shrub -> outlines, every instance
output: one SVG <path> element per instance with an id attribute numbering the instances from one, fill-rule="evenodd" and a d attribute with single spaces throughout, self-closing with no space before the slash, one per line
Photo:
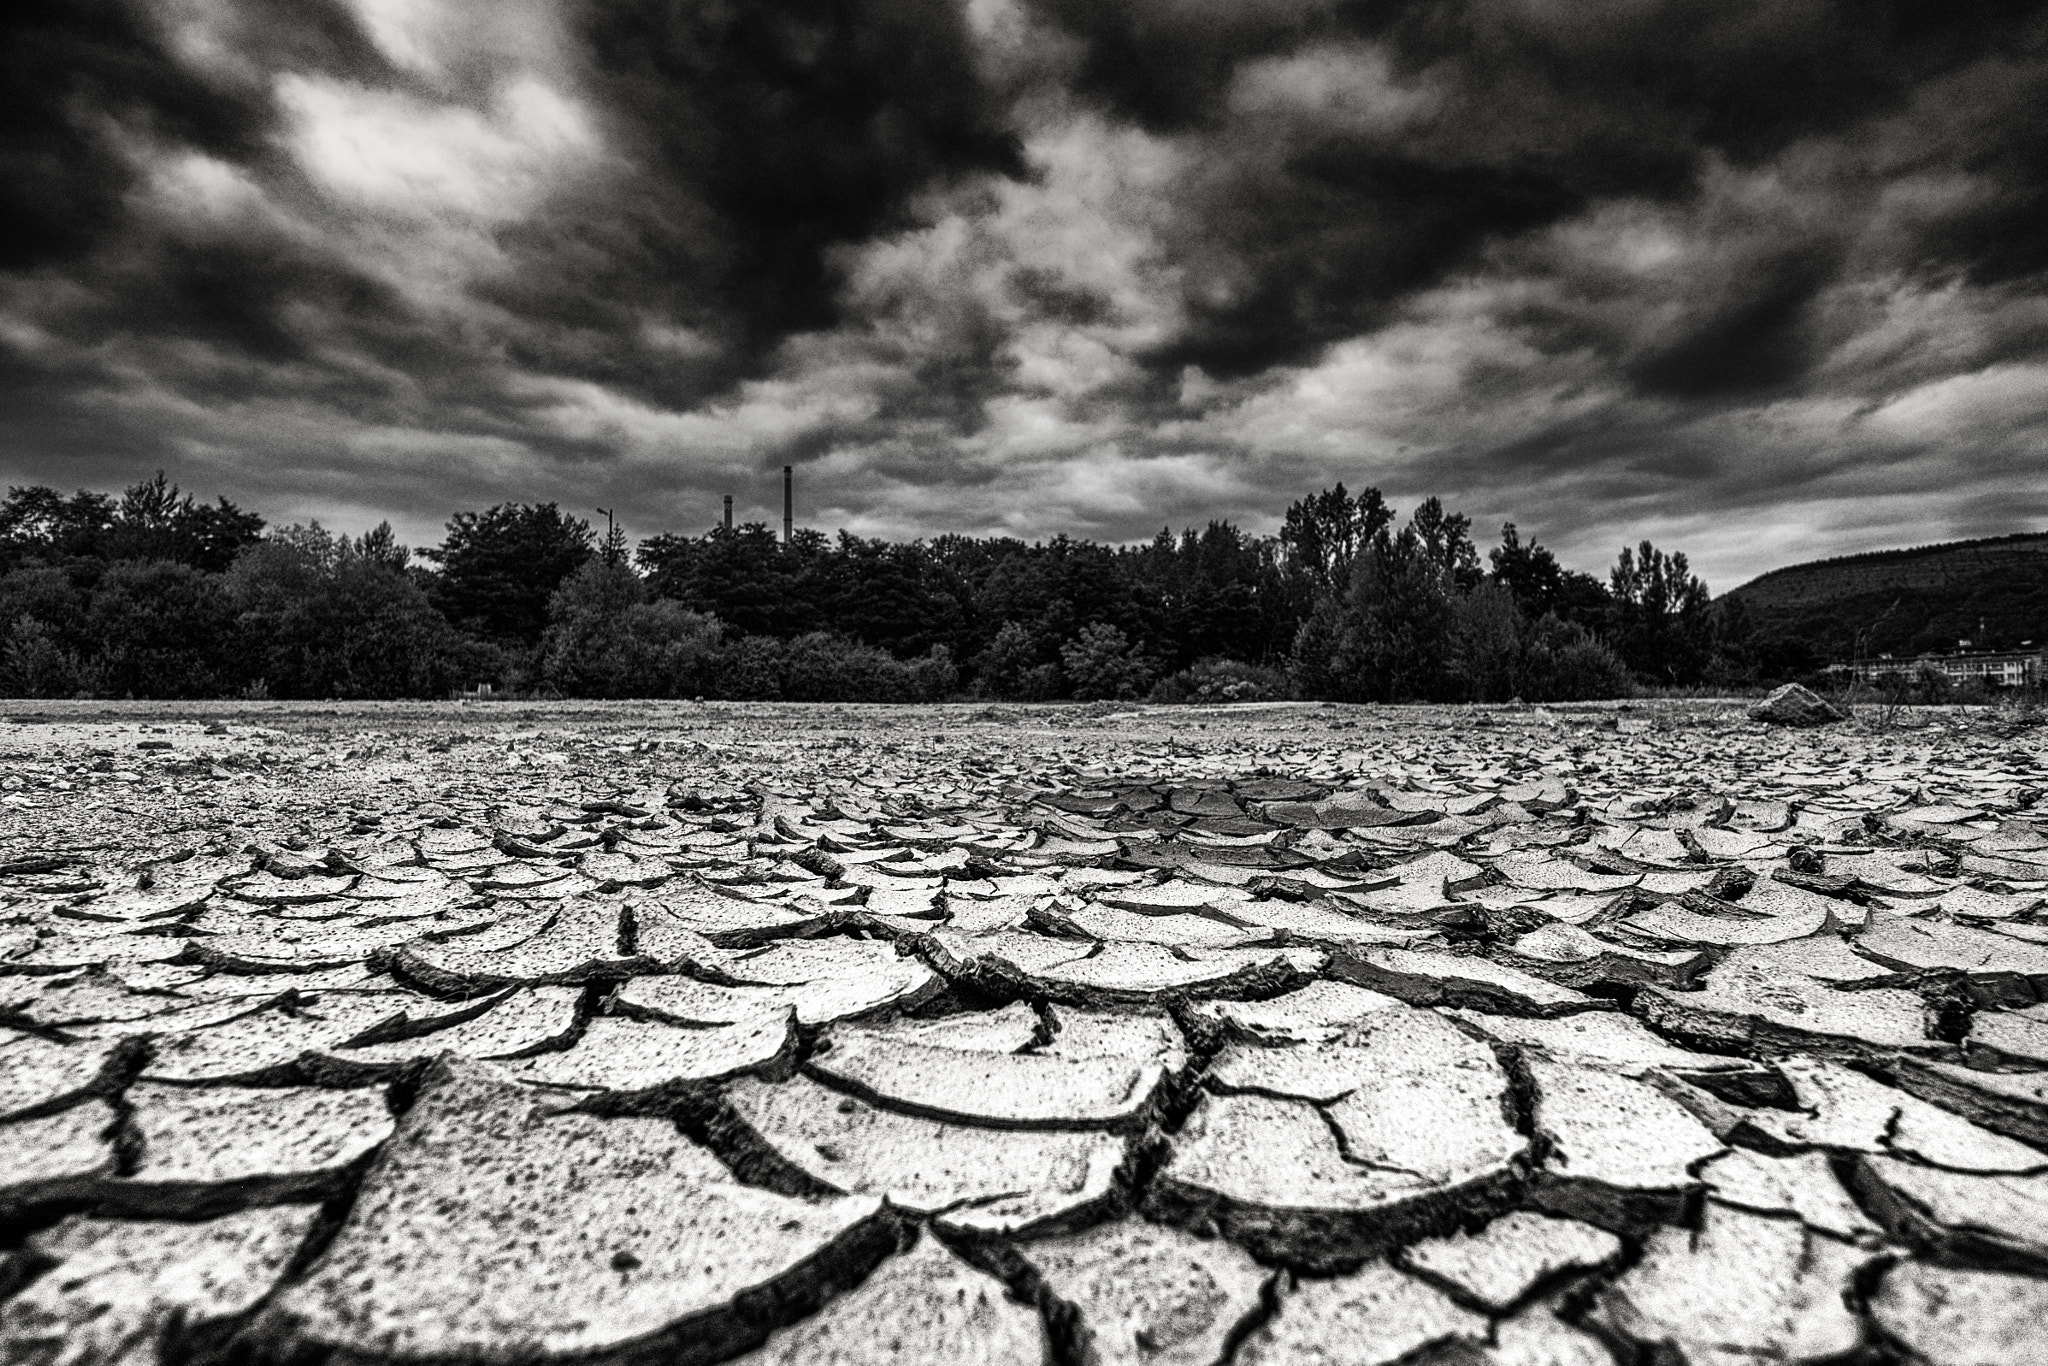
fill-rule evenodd
<path id="1" fill-rule="evenodd" d="M 1461 700 L 1503 702 L 1519 697 L 1529 700 L 1530 647 L 1535 630 L 1524 618 L 1510 591 L 1499 583 L 1485 583 L 1449 602 L 1450 673 L 1461 682 Z"/>
<path id="2" fill-rule="evenodd" d="M 77 637 L 85 618 L 90 597 L 75 586 L 71 575 L 58 568 L 38 564 L 20 568 L 0 577 L 0 636 L 4 636 L 22 617 L 34 617 L 56 642 L 77 649 L 86 642 Z"/>
<path id="3" fill-rule="evenodd" d="M 548 626 L 541 642 L 539 672 L 546 687 L 572 695 L 607 698 L 692 696 L 703 693 L 724 629 L 715 617 L 694 612 L 673 601 L 648 602 L 643 582 L 623 559 L 593 558 L 563 583 L 550 600 Z"/>
<path id="4" fill-rule="evenodd" d="M 1290 695 L 1288 674 L 1280 670 L 1222 658 L 1208 658 L 1158 681 L 1151 690 L 1150 701 L 1162 703 L 1224 703 L 1276 700 Z"/>
<path id="5" fill-rule="evenodd" d="M 236 621 L 234 604 L 220 576 L 169 561 L 120 561 L 109 565 L 94 589 L 86 615 L 84 637 L 95 643 L 99 689 L 109 695 L 160 698 L 218 697 L 238 690 L 252 673 Z"/>
<path id="6" fill-rule="evenodd" d="M 1132 699 L 1142 694 L 1156 675 L 1156 666 L 1127 641 L 1122 631 L 1106 622 L 1084 627 L 1075 638 L 1060 648 L 1061 662 L 1074 697 L 1079 700 Z"/>
<path id="7" fill-rule="evenodd" d="M 1004 622 L 988 645 L 974 657 L 975 692 L 981 696 L 1021 701 L 1044 701 L 1061 695 L 1064 683 L 1058 663 L 1047 660 L 1048 646 L 1036 633 L 1018 621 Z"/>
<path id="8" fill-rule="evenodd" d="M 899 660 L 885 651 L 827 632 L 814 632 L 785 641 L 761 636 L 747 637 L 722 651 L 712 671 L 712 694 L 734 700 L 836 701 L 841 702 L 913 702 L 941 700 L 957 686 L 957 672 L 949 651 L 940 645 L 917 659 Z"/>
<path id="9" fill-rule="evenodd" d="M 1531 625 L 1522 656 L 1520 696 L 1529 702 L 1547 702 L 1618 699 L 1633 696 L 1636 690 L 1632 673 L 1614 651 L 1575 623 L 1562 622 L 1553 616 Z"/>
<path id="10" fill-rule="evenodd" d="M 35 698 L 60 698 L 88 694 L 93 690 L 94 674 L 74 652 L 63 647 L 48 626 L 34 616 L 20 615 L 9 625 L 4 643 L 0 648 L 0 696 Z"/>
<path id="11" fill-rule="evenodd" d="M 380 699 L 439 696 L 461 680 L 470 660 L 454 632 L 403 568 L 403 551 L 390 542 L 388 526 L 355 541 L 328 533 L 316 524 L 283 528 L 243 551 L 223 579 L 251 660 L 271 695 L 288 698 Z"/>

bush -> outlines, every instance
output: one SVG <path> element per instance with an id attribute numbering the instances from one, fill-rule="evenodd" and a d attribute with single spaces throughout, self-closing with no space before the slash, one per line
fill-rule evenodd
<path id="1" fill-rule="evenodd" d="M 447 622 L 403 569 L 405 553 L 391 541 L 388 526 L 355 541 L 329 534 L 317 524 L 282 528 L 241 553 L 223 579 L 254 667 L 271 697 L 379 699 L 439 696 L 455 686 L 475 663 Z"/>
<path id="2" fill-rule="evenodd" d="M 226 696 L 240 689 L 252 676 L 232 603 L 221 576 L 169 561 L 111 563 L 96 584 L 86 616 L 84 638 L 95 642 L 99 690 L 109 695 L 154 698 L 200 698 Z"/>
<path id="3" fill-rule="evenodd" d="M 648 602 L 644 583 L 622 559 L 594 558 L 563 583 L 550 600 L 549 623 L 541 643 L 539 673 L 547 687 L 570 695 L 607 698 L 696 696 L 704 691 L 724 629 L 716 617 L 694 612 L 673 601 Z"/>
<path id="4" fill-rule="evenodd" d="M 1288 675 L 1283 671 L 1222 658 L 1208 658 L 1160 680 L 1151 691 L 1149 701 L 1168 704 L 1248 702 L 1281 699 L 1290 695 Z"/>
<path id="5" fill-rule="evenodd" d="M 86 643 L 78 635 L 86 617 L 90 597 L 75 585 L 71 576 L 61 569 L 37 564 L 15 570 L 0 577 L 0 637 L 5 637 L 22 617 L 34 617 L 52 639 L 77 651 Z"/>
<path id="6" fill-rule="evenodd" d="M 20 615 L 9 625 L 4 643 L 0 648 L 0 696 L 31 698 L 59 698 L 91 694 L 95 675 L 73 651 L 63 648 L 50 628 L 34 616 Z"/>
<path id="7" fill-rule="evenodd" d="M 1461 701 L 1504 702 L 1519 697 L 1530 701 L 1530 649 L 1536 629 L 1526 621 L 1508 589 L 1497 583 L 1485 583 L 1449 602 L 1451 673 L 1462 682 Z"/>
<path id="8" fill-rule="evenodd" d="M 1156 666 L 1127 641 L 1122 631 L 1106 622 L 1084 627 L 1075 638 L 1060 648 L 1061 663 L 1076 700 L 1126 700 L 1138 697 L 1146 690 L 1156 673 Z"/>
<path id="9" fill-rule="evenodd" d="M 1589 636 L 1554 647 L 1539 644 L 1531 649 L 1525 663 L 1523 699 L 1532 702 L 1548 702 L 1621 699 L 1636 695 L 1634 677 L 1622 660 L 1607 645 Z"/>
<path id="10" fill-rule="evenodd" d="M 1005 622 L 986 647 L 973 658 L 976 695 L 1019 701 L 1046 701 L 1061 695 L 1064 685 L 1059 664 L 1045 659 L 1049 647 L 1034 632 L 1018 621 Z"/>
<path id="11" fill-rule="evenodd" d="M 786 641 L 760 636 L 747 637 L 722 651 L 712 671 L 712 695 L 734 700 L 873 702 L 917 702 L 941 700 L 957 687 L 957 673 L 950 652 L 940 645 L 917 659 L 899 660 L 885 651 L 827 632 L 814 632 Z"/>

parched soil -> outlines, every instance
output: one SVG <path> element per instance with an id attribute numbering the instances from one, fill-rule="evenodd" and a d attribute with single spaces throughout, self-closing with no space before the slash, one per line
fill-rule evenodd
<path id="1" fill-rule="evenodd" d="M 538 1362 L 1613 1363 L 2048 1363 L 2048 733 L 1962 710 L 1796 731 L 1764 728 L 1731 703 L 1525 708 L 787 707 L 701 704 L 179 705 L 0 703 L 0 1363 Z"/>

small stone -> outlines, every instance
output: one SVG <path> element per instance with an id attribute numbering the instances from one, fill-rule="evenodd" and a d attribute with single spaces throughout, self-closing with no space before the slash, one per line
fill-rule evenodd
<path id="1" fill-rule="evenodd" d="M 1617 1256 L 1623 1245 L 1611 1232 L 1580 1222 L 1527 1211 L 1514 1211 L 1496 1218 L 1476 1234 L 1461 1233 L 1412 1243 L 1397 1259 L 1404 1268 L 1448 1282 L 1495 1313 L 1508 1313 L 1536 1288 L 1561 1272 L 1598 1267 Z"/>
<path id="2" fill-rule="evenodd" d="M 1787 683 L 1773 690 L 1766 698 L 1749 709 L 1750 718 L 1773 726 L 1806 727 L 1828 724 L 1844 719 L 1844 713 L 1810 690 L 1796 683 Z"/>

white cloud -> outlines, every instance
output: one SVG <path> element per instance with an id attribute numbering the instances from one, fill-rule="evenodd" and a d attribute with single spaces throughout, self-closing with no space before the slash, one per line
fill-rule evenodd
<path id="1" fill-rule="evenodd" d="M 293 75 L 279 81 L 278 97 L 288 120 L 287 142 L 305 173 L 343 207 L 406 222 L 454 219 L 489 225 L 521 218 L 597 156 L 600 141 L 582 106 L 533 78 L 514 79 L 499 87 L 485 112 L 450 104 L 436 104 L 396 91 L 374 90 L 342 81 Z"/>

